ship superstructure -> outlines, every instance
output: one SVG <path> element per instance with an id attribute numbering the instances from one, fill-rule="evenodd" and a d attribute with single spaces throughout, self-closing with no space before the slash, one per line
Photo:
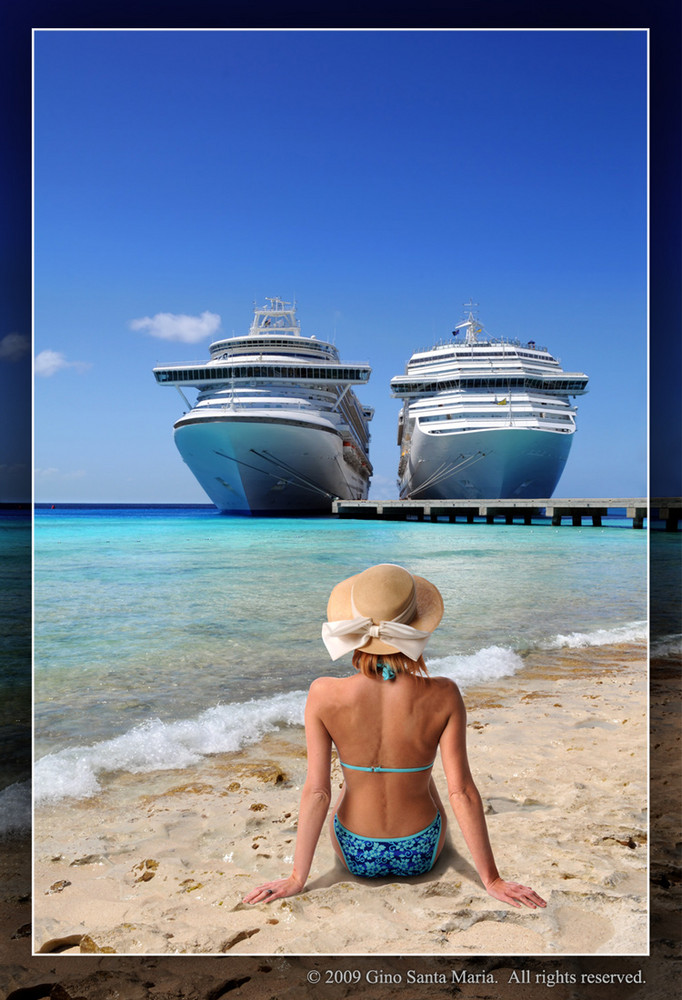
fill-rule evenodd
<path id="1" fill-rule="evenodd" d="M 174 438 L 180 454 L 212 502 L 223 512 L 237 514 L 308 514 L 329 512 L 332 499 L 366 499 L 372 470 L 369 458 L 369 424 L 374 411 L 359 402 L 352 386 L 368 383 L 372 368 L 366 363 L 343 363 L 334 344 L 308 336 L 302 336 L 295 306 L 274 296 L 261 308 L 256 308 L 248 335 L 225 338 L 211 344 L 209 361 L 156 367 L 153 371 L 158 384 L 177 386 L 188 410 L 174 425 Z M 199 391 L 193 406 L 183 392 L 188 387 Z"/>
<path id="2" fill-rule="evenodd" d="M 468 316 L 452 331 L 455 339 L 411 356 L 404 373 L 391 379 L 392 395 L 403 401 L 398 424 L 399 463 L 398 478 L 401 499 L 547 498 L 553 494 L 566 462 L 576 428 L 576 408 L 569 399 L 587 391 L 588 375 L 564 371 L 556 358 L 533 341 L 523 342 L 488 337 L 468 303 Z M 456 341 L 463 330 L 463 342 Z"/>

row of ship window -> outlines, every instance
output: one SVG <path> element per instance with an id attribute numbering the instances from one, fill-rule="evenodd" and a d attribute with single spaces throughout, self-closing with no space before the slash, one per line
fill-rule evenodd
<path id="1" fill-rule="evenodd" d="M 241 344 L 230 343 L 230 349 L 221 355 L 218 353 L 224 345 L 216 345 L 215 349 L 211 352 L 212 360 L 229 360 L 240 354 L 251 356 L 272 353 L 273 349 L 277 348 L 298 358 L 311 358 L 318 361 L 328 359 L 319 357 L 323 353 L 334 359 L 336 355 L 335 348 L 325 346 L 322 350 L 318 348 L 309 350 L 299 346 L 293 347 L 289 341 L 278 341 L 268 340 L 266 344 L 261 344 L 248 341 Z M 258 349 L 263 346 L 264 352 Z"/>
<path id="2" fill-rule="evenodd" d="M 530 353 L 526 351 L 516 349 L 512 347 L 506 351 L 480 351 L 482 344 L 477 344 L 475 348 L 466 349 L 438 355 L 438 362 L 443 360 L 454 359 L 465 360 L 470 357 L 476 357 L 477 359 L 500 358 L 506 358 L 521 357 L 530 359 L 537 362 L 554 362 L 557 360 L 547 353 L 546 348 L 541 348 L 535 353 Z M 545 356 L 537 356 L 540 351 L 545 352 Z"/>
<path id="3" fill-rule="evenodd" d="M 429 435 L 452 434 L 454 430 L 450 427 L 437 427 L 431 428 L 426 431 Z M 564 427 L 555 427 L 551 433 L 564 434 L 573 433 L 572 425 Z M 468 429 L 474 431 L 481 430 L 486 427 L 485 423 L 479 424 L 472 422 Z M 524 424 L 516 421 L 511 425 L 520 430 L 528 429 Z M 487 429 L 490 429 L 489 425 Z"/>
<path id="4" fill-rule="evenodd" d="M 302 380 L 319 379 L 323 380 L 361 382 L 369 380 L 370 371 L 362 368 L 304 366 L 306 367 L 282 367 L 248 365 L 244 366 L 219 367 L 196 369 L 172 369 L 156 371 L 157 382 L 183 382 L 193 381 L 214 383 L 231 379 L 260 378 L 272 379 L 277 378 Z"/>
<path id="5" fill-rule="evenodd" d="M 518 388 L 540 389 L 550 391 L 574 392 L 584 390 L 586 380 L 527 377 L 510 377 L 502 379 L 493 377 L 468 377 L 452 379 L 443 378 L 430 382 L 421 380 L 414 382 L 397 382 L 391 386 L 394 395 L 409 395 L 421 393 L 433 393 L 449 389 L 468 388 L 499 388 L 503 389 Z"/>
<path id="6" fill-rule="evenodd" d="M 483 419 L 487 420 L 492 419 L 509 420 L 509 408 L 500 406 L 500 410 L 487 412 L 483 411 L 460 414 L 448 414 L 423 416 L 419 417 L 420 423 L 440 422 L 445 419 L 463 421 Z M 537 417 L 552 419 L 559 422 L 571 422 L 571 416 L 555 412 L 539 412 L 529 411 L 521 412 L 513 411 L 514 419 L 529 419 Z"/>

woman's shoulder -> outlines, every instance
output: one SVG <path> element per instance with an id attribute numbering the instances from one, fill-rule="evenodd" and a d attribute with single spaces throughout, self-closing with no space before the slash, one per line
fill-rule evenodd
<path id="1" fill-rule="evenodd" d="M 460 711 L 463 702 L 462 697 L 459 689 L 456 683 L 450 678 L 439 676 L 430 676 L 429 683 L 431 697 L 443 708 L 450 713 L 454 710 Z"/>
<path id="2" fill-rule="evenodd" d="M 327 676 L 321 676 L 313 680 L 309 688 L 308 695 L 308 699 L 323 699 L 331 694 L 335 694 L 340 690 L 342 686 L 352 679 L 350 677 L 342 678 Z"/>
<path id="3" fill-rule="evenodd" d="M 459 695 L 459 689 L 457 685 L 452 679 L 442 676 L 429 676 L 429 681 L 435 691 L 436 690 L 440 694 Z"/>

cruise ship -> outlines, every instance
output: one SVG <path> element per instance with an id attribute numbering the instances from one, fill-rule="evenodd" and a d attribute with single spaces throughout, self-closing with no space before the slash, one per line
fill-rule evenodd
<path id="1" fill-rule="evenodd" d="M 473 312 L 473 303 L 466 305 L 466 317 L 453 331 L 454 339 L 412 356 L 403 374 L 391 379 L 392 396 L 403 400 L 398 422 L 399 467 L 398 482 L 401 499 L 526 499 L 551 497 L 566 464 L 576 427 L 576 408 L 569 399 L 587 392 L 588 375 L 564 371 L 556 358 L 535 343 L 489 338 Z"/>
<path id="2" fill-rule="evenodd" d="M 209 361 L 154 367 L 157 384 L 177 387 L 188 410 L 174 423 L 174 439 L 181 456 L 209 498 L 221 512 L 244 515 L 313 514 L 330 512 L 333 499 L 367 499 L 372 469 L 369 458 L 369 426 L 374 410 L 360 403 L 352 387 L 368 383 L 371 372 L 369 364 L 341 362 L 335 345 L 301 333 L 295 305 L 276 298 L 268 298 L 266 307 L 256 308 L 248 335 L 218 340 L 209 346 Z M 184 389 L 199 390 L 193 406 L 186 397 Z"/>

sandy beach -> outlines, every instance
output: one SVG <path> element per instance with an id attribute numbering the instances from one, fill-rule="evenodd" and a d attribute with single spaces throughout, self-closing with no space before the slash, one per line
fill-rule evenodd
<path id="1" fill-rule="evenodd" d="M 290 727 L 239 753 L 215 756 L 189 771 L 120 776 L 99 797 L 37 810 L 34 833 L 34 951 L 42 954 L 215 955 L 641 955 L 648 950 L 647 871 L 647 671 L 645 649 L 626 645 L 562 651 L 560 657 L 532 654 L 520 675 L 467 690 L 470 760 L 484 802 L 497 864 L 504 876 L 533 885 L 549 903 L 544 912 L 505 908 L 483 891 L 454 820 L 449 825 L 447 848 L 429 875 L 405 880 L 361 880 L 347 873 L 333 853 L 327 833 L 323 832 L 304 894 L 255 908 L 240 901 L 254 884 L 289 872 L 295 839 L 298 797 L 305 774 L 303 730 Z M 443 792 L 446 784 L 438 761 L 433 774 Z M 332 787 L 341 785 L 341 771 L 335 762 Z"/>

